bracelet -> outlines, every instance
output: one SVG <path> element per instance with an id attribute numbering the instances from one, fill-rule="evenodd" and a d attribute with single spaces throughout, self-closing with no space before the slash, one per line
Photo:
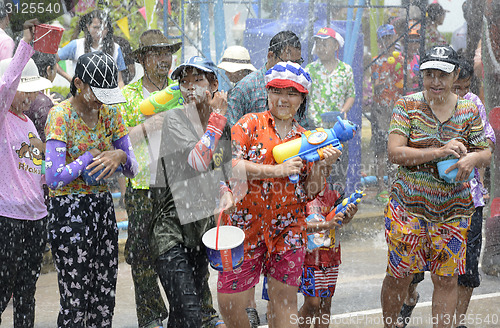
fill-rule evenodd
<path id="1" fill-rule="evenodd" d="M 214 327 L 216 327 L 220 325 L 225 324 L 224 321 L 220 321 L 216 323 Z"/>

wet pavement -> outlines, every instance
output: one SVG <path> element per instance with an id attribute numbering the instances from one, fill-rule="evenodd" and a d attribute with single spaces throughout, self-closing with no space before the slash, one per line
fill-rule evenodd
<path id="1" fill-rule="evenodd" d="M 360 205 L 360 210 L 350 225 L 345 227 L 341 236 L 342 258 L 336 292 L 332 304 L 331 327 L 343 328 L 352 327 L 381 327 L 380 290 L 385 273 L 386 259 L 386 246 L 383 234 L 382 206 L 368 196 L 366 201 Z M 468 313 L 468 328 L 500 328 L 500 278 L 482 274 L 482 285 L 475 289 Z M 37 286 L 36 301 L 37 299 L 35 328 L 55 328 L 58 309 L 58 297 L 57 277 L 55 271 L 40 275 Z M 112 325 L 117 328 L 130 328 L 137 327 L 135 311 L 134 294 L 129 265 L 121 261 L 119 265 L 115 313 Z M 427 273 L 426 278 L 419 286 L 420 300 L 415 310 L 408 328 L 432 328 L 431 306 L 432 288 L 430 277 Z M 262 323 L 265 324 L 265 315 L 267 302 L 261 299 L 262 283 L 257 286 L 256 295 L 257 308 Z M 12 327 L 12 301 L 2 315 L 3 321 L 0 328 Z M 213 292 L 215 306 L 217 302 L 215 295 L 217 274 L 211 270 L 210 286 Z M 299 293 L 299 305 L 303 302 Z M 119 219 L 122 213 L 117 212 Z M 127 235 L 122 232 L 121 238 Z"/>

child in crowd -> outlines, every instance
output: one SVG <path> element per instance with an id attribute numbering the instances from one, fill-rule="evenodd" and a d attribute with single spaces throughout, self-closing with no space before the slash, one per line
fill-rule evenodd
<path id="1" fill-rule="evenodd" d="M 377 37 L 379 50 L 381 55 L 372 66 L 372 85 L 374 94 L 371 115 L 372 130 L 371 147 L 375 153 L 376 164 L 377 168 L 378 194 L 377 199 L 383 202 L 387 202 L 388 198 L 388 193 L 384 185 L 384 176 L 389 174 L 387 155 L 387 149 L 388 131 L 393 108 L 395 101 L 402 96 L 403 88 L 403 70 L 404 60 L 400 53 L 394 50 L 395 30 L 393 26 L 389 24 L 381 25 L 377 30 Z"/>
<path id="2" fill-rule="evenodd" d="M 332 190 L 329 184 L 321 191 L 316 198 L 307 204 L 306 211 L 306 215 L 315 217 L 314 223 L 312 220 L 307 223 L 307 233 L 313 233 L 326 230 L 329 240 L 328 246 L 320 247 L 308 250 L 305 256 L 304 265 L 302 271 L 302 279 L 300 290 L 304 296 L 304 303 L 299 312 L 299 317 L 304 318 L 299 325 L 300 328 L 309 328 L 311 322 L 314 322 L 314 328 L 325 328 L 329 327 L 330 321 L 329 322 L 332 299 L 335 291 L 339 268 L 341 261 L 340 245 L 336 239 L 336 229 L 350 222 L 357 211 L 357 206 L 354 204 L 349 204 L 345 214 L 341 213 L 336 213 L 334 217 L 329 221 L 325 220 L 331 211 L 335 211 L 337 205 L 341 203 L 343 199 L 338 191 Z"/>
<path id="3" fill-rule="evenodd" d="M 27 111 L 41 90 L 52 87 L 50 81 L 40 76 L 34 61 L 30 58 L 34 51 L 30 44 L 33 40 L 33 21 L 29 21 L 24 24 L 23 38 L 20 42 L 13 58 L 1 60 L 0 65 L 0 152 L 3 157 L 0 181 L 0 318 L 12 296 L 14 307 L 13 328 L 29 328 L 34 326 L 35 316 L 35 299 L 36 283 L 39 277 L 46 238 L 47 211 L 44 201 L 42 186 L 43 181 L 42 168 L 42 154 L 45 148 L 33 123 L 23 112 Z"/>
<path id="4" fill-rule="evenodd" d="M 220 310 L 228 327 L 249 328 L 250 324 L 245 310 L 253 293 L 252 289 L 258 282 L 262 271 L 267 275 L 270 306 L 267 319 L 272 327 L 299 327 L 289 320 L 293 315 L 297 316 L 297 294 L 305 252 L 305 204 L 323 189 L 325 179 L 331 166 L 341 154 L 339 150 L 332 148 L 324 149 L 324 160 L 305 165 L 298 156 L 278 165 L 271 154 L 275 146 L 300 137 L 304 130 L 293 117 L 300 107 L 305 106 L 311 83 L 311 77 L 298 64 L 289 61 L 278 63 L 266 72 L 265 78 L 268 95 L 269 110 L 261 113 L 246 114 L 232 129 L 233 155 L 233 171 L 237 177 L 242 172 L 249 181 L 248 190 L 237 204 L 237 211 L 225 219 L 226 223 L 242 228 L 245 232 L 245 259 L 241 267 L 233 271 L 219 273 L 218 296 Z M 287 176 L 298 173 L 301 177 L 297 183 L 292 183 Z"/>
<path id="5" fill-rule="evenodd" d="M 204 233 L 214 226 L 213 212 L 230 211 L 233 205 L 232 194 L 226 183 L 231 174 L 230 130 L 225 116 L 227 109 L 227 93 L 218 91 L 218 82 L 215 65 L 210 61 L 197 56 L 189 59 L 174 70 L 171 78 L 178 81 L 184 101 L 184 107 L 168 110 L 164 117 L 155 186 L 150 188 L 153 199 L 153 210 L 149 242 L 151 253 L 159 277 L 169 302 L 170 311 L 168 321 L 168 327 L 181 328 L 225 328 L 223 322 L 219 320 L 212 305 L 212 299 L 208 284 L 208 259 L 201 239 Z"/>
<path id="6" fill-rule="evenodd" d="M 354 104 L 356 94 L 355 89 L 353 72 L 351 66 L 343 62 L 338 59 L 338 51 L 344 46 L 344 39 L 340 34 L 331 28 L 325 27 L 319 30 L 314 37 L 314 51 L 319 59 L 307 65 L 305 70 L 310 74 L 312 80 L 315 81 L 311 88 L 310 102 L 308 108 L 308 115 L 310 122 L 315 126 L 329 128 L 331 124 L 323 121 L 322 114 L 329 112 L 333 112 L 338 111 L 342 118 L 346 119 L 348 112 Z M 334 165 L 329 181 L 341 182 L 345 183 L 347 174 L 348 158 L 348 152 L 347 147 L 342 150 L 344 155 L 340 158 L 340 162 Z"/>

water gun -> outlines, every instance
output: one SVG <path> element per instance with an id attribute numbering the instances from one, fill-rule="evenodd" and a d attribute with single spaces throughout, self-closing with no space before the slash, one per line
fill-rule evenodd
<path id="1" fill-rule="evenodd" d="M 319 128 L 316 130 L 304 132 L 301 137 L 273 147 L 273 156 L 276 162 L 280 164 L 297 156 L 308 162 L 313 162 L 318 161 L 324 158 L 323 153 L 323 149 L 327 147 L 334 147 L 342 151 L 342 146 L 340 142 L 344 142 L 353 138 L 358 130 L 359 126 L 347 120 L 344 120 L 337 116 L 337 121 L 333 128 L 327 129 Z M 290 175 L 290 181 L 294 183 L 298 182 L 298 175 Z"/>
<path id="2" fill-rule="evenodd" d="M 400 62 L 396 62 L 396 59 L 399 58 L 400 54 L 398 51 L 393 51 L 392 56 L 388 57 L 387 62 L 387 63 L 391 65 L 395 65 L 393 68 L 396 75 L 396 77 L 401 77 L 401 79 L 394 85 L 398 88 L 403 88 L 404 81 L 403 80 L 403 66 Z"/>
<path id="3" fill-rule="evenodd" d="M 184 100 L 182 97 L 181 92 L 177 81 L 161 91 L 155 91 L 147 98 L 142 101 L 139 106 L 141 113 L 148 116 L 161 112 L 175 108 L 182 107 Z"/>
<path id="4" fill-rule="evenodd" d="M 330 247 L 331 243 L 330 233 L 326 231 L 319 231 L 317 232 L 307 234 L 307 248 L 310 250 L 320 247 Z M 333 210 L 327 215 L 325 220 L 328 221 L 332 220 L 337 213 L 344 213 L 347 209 L 348 205 L 352 203 L 357 204 L 361 202 L 361 198 L 366 195 L 366 194 L 361 191 L 356 191 L 347 198 L 344 198 L 342 202 Z M 318 222 L 323 221 L 321 215 L 315 214 L 310 214 L 306 219 L 307 222 Z M 342 224 L 342 220 L 337 223 Z"/>

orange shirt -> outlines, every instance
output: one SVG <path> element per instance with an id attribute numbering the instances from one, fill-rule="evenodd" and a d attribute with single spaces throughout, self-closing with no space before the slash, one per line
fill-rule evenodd
<path id="1" fill-rule="evenodd" d="M 279 253 L 298 248 L 302 248 L 305 244 L 305 206 L 308 200 L 304 186 L 304 181 L 312 165 L 306 165 L 301 173 L 299 182 L 295 184 L 291 183 L 288 177 L 278 178 L 254 179 L 247 182 L 247 190 L 244 196 L 237 204 L 237 210 L 230 218 L 226 216 L 225 222 L 239 227 L 245 231 L 245 258 L 252 258 L 254 250 L 265 243 L 269 253 Z M 232 128 L 233 158 L 233 168 L 239 160 L 247 160 L 258 164 L 277 165 L 272 154 L 273 148 L 277 145 L 300 137 L 304 130 L 294 119 L 292 128 L 282 141 L 275 127 L 274 119 L 270 111 L 259 113 L 253 113 L 243 116 Z"/>

